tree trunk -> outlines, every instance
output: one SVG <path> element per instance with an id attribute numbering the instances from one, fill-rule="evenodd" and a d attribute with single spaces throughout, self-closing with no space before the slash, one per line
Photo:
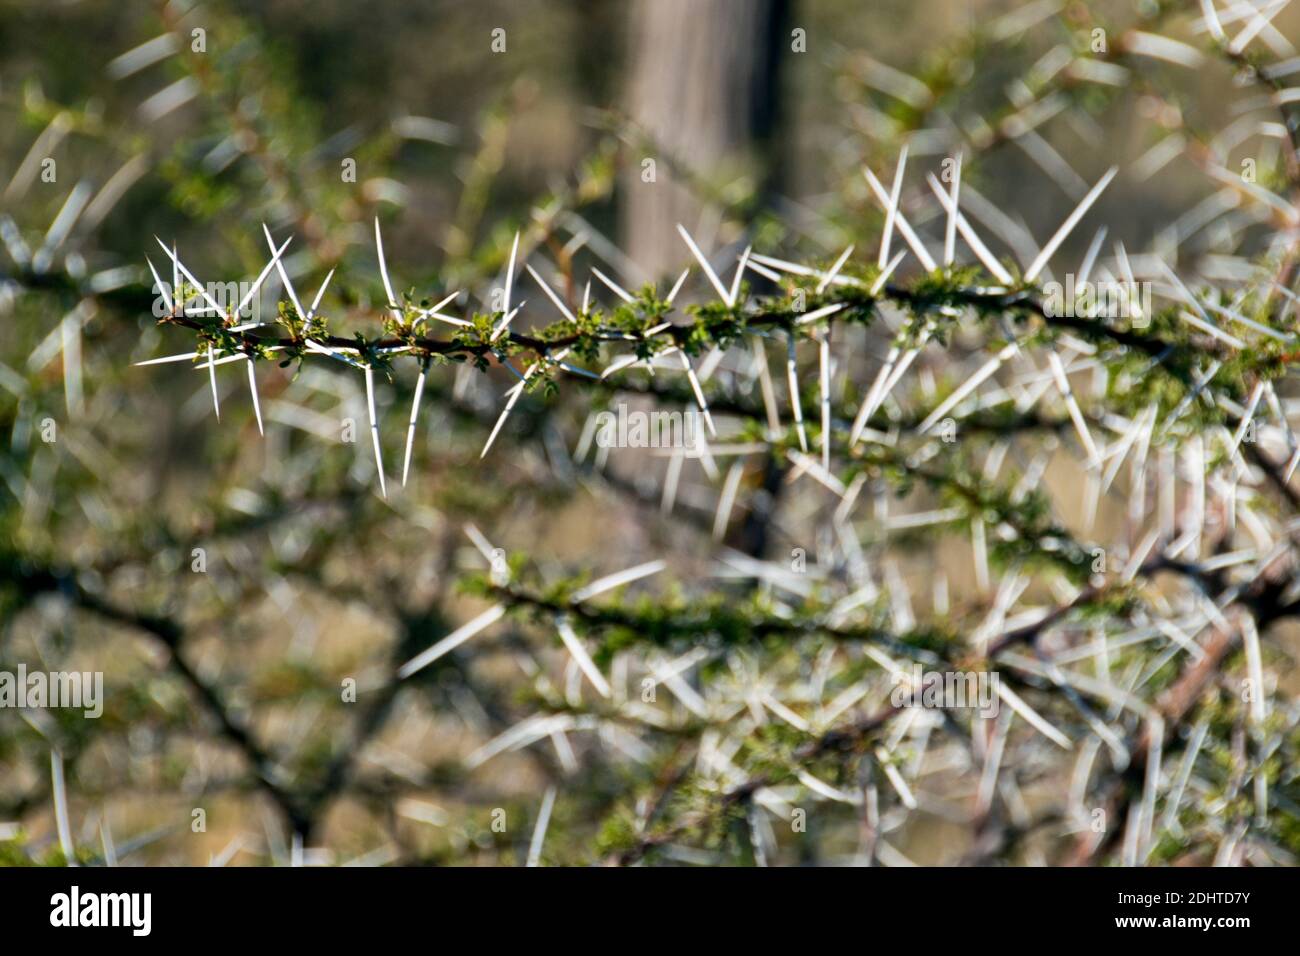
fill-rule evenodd
<path id="1" fill-rule="evenodd" d="M 683 172 L 709 180 L 730 171 L 757 170 L 762 187 L 774 166 L 766 154 L 776 114 L 776 67 L 785 45 L 783 31 L 786 0 L 636 0 L 631 18 L 629 112 L 634 123 L 648 138 L 645 152 L 626 176 L 622 222 L 622 245 L 629 256 L 648 276 L 660 276 L 680 264 L 688 253 L 677 234 L 675 224 L 682 221 L 689 228 L 700 219 L 701 201 L 684 186 Z M 647 182 L 643 159 L 655 159 L 654 182 Z"/>

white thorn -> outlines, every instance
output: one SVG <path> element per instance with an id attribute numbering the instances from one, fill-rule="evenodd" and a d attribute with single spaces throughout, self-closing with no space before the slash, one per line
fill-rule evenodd
<path id="1" fill-rule="evenodd" d="M 703 269 L 707 277 L 717 292 L 719 296 L 726 304 L 731 305 L 729 292 L 699 247 L 684 227 L 679 222 L 676 228 Z"/>
<path id="2" fill-rule="evenodd" d="M 390 281 L 386 265 L 384 249 L 377 215 L 374 220 L 377 255 L 382 280 L 386 293 L 389 306 L 393 313 L 394 318 L 400 320 L 401 314 Z"/>
<path id="3" fill-rule="evenodd" d="M 1118 171 L 1118 166 L 1112 166 L 1108 172 L 1098 181 L 1042 249 L 1025 274 L 1024 279 L 1026 283 L 1032 282 L 1046 265 L 1050 258 L 1110 182 Z"/>
<path id="4" fill-rule="evenodd" d="M 417 380 L 409 423 L 402 477 L 402 486 L 406 485 L 413 448 L 420 402 L 424 386 L 427 369 L 427 365 L 422 365 Z"/>
<path id="5" fill-rule="evenodd" d="M 373 370 L 368 364 L 364 369 L 367 398 L 367 405 L 374 452 L 380 483 L 382 496 L 386 499 L 386 480 L 383 464 L 374 393 Z"/>
<path id="6" fill-rule="evenodd" d="M 264 435 L 264 430 L 259 398 L 255 376 L 254 363 L 252 358 L 246 356 L 248 363 L 248 374 L 251 397 L 260 434 Z"/>

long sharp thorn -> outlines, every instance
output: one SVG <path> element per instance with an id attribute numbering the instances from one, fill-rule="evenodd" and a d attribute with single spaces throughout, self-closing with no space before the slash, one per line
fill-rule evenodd
<path id="1" fill-rule="evenodd" d="M 299 317 L 304 319 L 306 315 L 299 301 L 294 287 L 281 261 L 278 257 L 274 261 L 282 283 Z M 275 253 L 275 246 L 268 227 L 263 223 L 264 234 L 271 252 Z"/>
<path id="2" fill-rule="evenodd" d="M 264 268 L 232 314 L 232 321 L 242 313 L 244 309 L 251 301 L 269 273 L 279 262 L 281 256 L 292 240 L 291 236 L 279 249 L 274 251 L 273 258 Z"/>
<path id="3" fill-rule="evenodd" d="M 323 281 L 316 294 L 307 315 L 307 319 L 313 317 L 335 271 L 332 268 Z"/>
<path id="4" fill-rule="evenodd" d="M 1068 236 L 1075 226 L 1118 172 L 1118 166 L 1113 166 L 1091 189 L 1040 252 L 1027 271 L 1024 277 L 1026 283 L 1032 282 L 1046 265 L 1051 257 Z"/>
<path id="5" fill-rule="evenodd" d="M 254 363 L 252 358 L 248 356 L 248 374 L 251 397 L 260 434 L 264 435 L 264 430 L 259 398 L 255 376 Z"/>
<path id="6" fill-rule="evenodd" d="M 667 297 L 666 302 L 671 305 L 682 287 L 690 273 L 690 269 L 686 268 L 678 278 L 672 287 Z"/>
<path id="7" fill-rule="evenodd" d="M 927 180 L 932 190 L 946 210 L 955 211 L 957 229 L 984 266 L 999 281 L 1010 286 L 1012 277 L 992 254 L 957 207 L 953 204 L 933 174 L 928 174 Z"/>
<path id="8" fill-rule="evenodd" d="M 220 412 L 218 390 L 216 381 L 214 360 L 215 358 L 215 348 L 213 343 L 209 342 L 208 367 L 212 397 L 213 397 L 215 417 L 219 423 L 220 417 Z"/>
<path id="9" fill-rule="evenodd" d="M 704 418 L 711 437 L 716 438 L 716 430 L 698 378 L 685 352 L 679 350 L 678 353 L 691 386 Z"/>
<path id="10" fill-rule="evenodd" d="M 821 447 L 823 468 L 829 471 L 830 465 L 831 414 L 829 364 L 830 332 L 829 327 L 819 341 L 819 384 L 821 408 Z"/>
<path id="11" fill-rule="evenodd" d="M 816 293 L 820 295 L 824 292 L 828 285 L 834 280 L 853 251 L 854 247 L 851 243 L 841 254 L 834 263 L 829 271 L 822 276 L 816 287 Z"/>
<path id="12" fill-rule="evenodd" d="M 677 230 L 686 243 L 701 266 L 710 282 L 717 292 L 721 300 L 730 305 L 729 291 L 725 286 L 695 241 L 684 227 L 678 222 Z"/>
<path id="13" fill-rule="evenodd" d="M 505 314 L 510 312 L 510 305 L 515 267 L 520 237 L 519 231 L 517 232 L 513 242 L 508 265 L 502 310 Z"/>
<path id="14" fill-rule="evenodd" d="M 377 254 L 381 277 L 387 297 L 389 307 L 393 314 L 394 318 L 400 320 L 402 316 L 397 304 L 397 301 L 392 288 L 386 264 L 384 250 L 378 217 L 376 216 L 374 220 Z"/>
<path id="15" fill-rule="evenodd" d="M 494 342 L 504 334 L 505 334 L 514 318 L 526 303 L 521 302 L 520 305 L 505 313 L 491 336 L 490 341 Z"/>
<path id="16" fill-rule="evenodd" d="M 959 208 L 960 183 L 963 155 L 959 150 L 955 159 L 945 235 L 944 258 L 944 266 L 951 266 L 955 258 L 955 244 L 957 220 L 957 212 Z"/>
<path id="17" fill-rule="evenodd" d="M 160 278 L 151 260 L 147 256 L 146 258 L 149 268 L 155 282 L 163 299 L 169 313 L 174 311 L 172 299 L 167 288 Z"/>
<path id="18" fill-rule="evenodd" d="M 183 264 L 173 250 L 168 248 L 159 238 L 155 236 L 156 240 L 173 262 L 174 268 L 178 269 L 215 311 L 221 316 L 225 315 L 224 309 L 211 296 L 203 286 Z"/>
<path id="19" fill-rule="evenodd" d="M 788 338 L 787 363 L 787 373 L 793 416 L 796 424 L 801 450 L 806 453 L 808 449 L 807 439 L 802 410 L 797 376 L 796 363 L 795 336 L 791 334 Z"/>
<path id="20" fill-rule="evenodd" d="M 752 249 L 752 245 L 746 247 L 738 262 L 732 285 L 729 291 L 729 295 L 727 299 L 727 304 L 734 307 L 738 298 L 741 284 L 743 277 Z"/>
<path id="21" fill-rule="evenodd" d="M 953 408 L 955 407 L 989 377 L 997 371 L 1015 352 L 1019 346 L 1015 341 L 1003 348 L 997 355 L 990 359 L 974 374 L 948 396 L 918 427 L 918 433 L 924 435 Z"/>
<path id="22" fill-rule="evenodd" d="M 382 458 L 381 448 L 374 393 L 373 370 L 368 364 L 365 368 L 365 380 L 367 396 L 367 403 L 373 446 L 380 483 L 382 496 L 386 499 L 386 482 Z"/>
<path id="23" fill-rule="evenodd" d="M 409 470 L 416 430 L 419 407 L 427 371 L 427 364 L 422 364 L 417 380 L 409 423 L 402 475 L 402 485 L 405 487 Z"/>
<path id="24" fill-rule="evenodd" d="M 869 168 L 863 168 L 865 178 L 879 202 L 887 208 L 893 208 L 896 228 L 927 271 L 934 271 L 938 266 L 902 213 L 891 200 L 883 186 Z"/>
<path id="25" fill-rule="evenodd" d="M 624 289 L 617 283 L 606 275 L 600 270 L 593 266 L 591 272 L 598 278 L 610 289 L 627 303 L 631 305 L 635 301 L 628 291 Z"/>
<path id="26" fill-rule="evenodd" d="M 576 323 L 577 319 L 561 298 L 557 295 L 549 284 L 534 270 L 530 264 L 525 263 L 525 268 L 568 321 Z"/>
<path id="27" fill-rule="evenodd" d="M 494 443 L 497 436 L 523 390 L 525 382 L 521 382 L 514 386 L 508 394 L 507 402 L 500 415 L 480 455 L 480 459 L 484 458 Z"/>
<path id="28" fill-rule="evenodd" d="M 873 283 L 869 291 L 870 295 L 874 296 L 878 294 L 888 281 L 899 264 L 906 255 L 906 250 L 900 250 L 890 261 L 879 274 Z"/>
<path id="29" fill-rule="evenodd" d="M 878 267 L 883 270 L 889 259 L 895 222 L 908 153 L 908 147 L 905 143 L 900 151 L 891 192 L 886 205 L 886 218 L 881 238 L 881 242 L 878 257 Z"/>

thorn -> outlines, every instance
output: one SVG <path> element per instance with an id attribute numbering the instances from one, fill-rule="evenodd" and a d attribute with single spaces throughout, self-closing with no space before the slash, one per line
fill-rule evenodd
<path id="1" fill-rule="evenodd" d="M 163 299 L 169 313 L 174 312 L 172 300 L 167 288 L 160 278 L 151 260 L 146 255 L 146 260 L 153 278 Z"/>
<path id="2" fill-rule="evenodd" d="M 956 156 L 953 176 L 945 235 L 944 258 L 944 266 L 951 266 L 955 258 L 956 223 L 959 206 L 959 198 L 963 153 L 959 150 Z"/>
<path id="3" fill-rule="evenodd" d="M 406 486 L 415 435 L 420 402 L 427 372 L 427 363 L 422 363 L 417 380 L 409 423 L 402 477 L 402 487 Z"/>
<path id="4" fill-rule="evenodd" d="M 676 228 L 703 269 L 707 277 L 721 299 L 728 305 L 732 305 L 729 292 L 694 240 L 682 225 L 678 223 Z"/>
<path id="5" fill-rule="evenodd" d="M 384 249 L 377 215 L 374 220 L 377 255 L 382 280 L 388 300 L 388 304 L 396 320 L 401 321 L 403 315 L 397 305 L 397 301 L 392 288 L 386 265 Z"/>
<path id="6" fill-rule="evenodd" d="M 250 390 L 256 418 L 260 434 L 264 436 L 263 420 L 261 414 L 259 398 L 255 376 L 254 361 L 251 356 L 247 357 L 248 364 L 247 366 Z"/>
<path id="7" fill-rule="evenodd" d="M 806 453 L 808 449 L 807 439 L 803 417 L 797 376 L 795 338 L 792 332 L 788 337 L 787 362 L 787 373 L 793 416 L 797 427 L 801 450 Z"/>
<path id="8" fill-rule="evenodd" d="M 1096 183 L 1039 253 L 1037 257 L 1026 272 L 1023 281 L 1027 283 L 1033 282 L 1055 252 L 1114 177 L 1118 170 L 1118 166 L 1112 166 L 1108 172 Z"/>
<path id="9" fill-rule="evenodd" d="M 595 275 L 609 288 L 627 303 L 631 304 L 635 302 L 634 298 L 624 289 L 618 284 L 607 276 L 597 268 L 593 266 L 591 271 Z"/>
<path id="10" fill-rule="evenodd" d="M 368 364 L 365 368 L 365 381 L 367 396 L 367 404 L 374 452 L 380 483 L 382 496 L 387 499 L 385 474 L 383 465 L 379 431 L 375 403 L 373 377 L 373 369 Z"/>
<path id="11" fill-rule="evenodd" d="M 902 184 L 908 156 L 908 145 L 904 144 L 901 148 L 890 195 L 886 203 L 886 218 L 881 238 L 881 242 L 878 257 L 878 268 L 883 269 L 889 259 L 896 216 L 900 201 Z"/>
<path id="12" fill-rule="evenodd" d="M 515 267 L 520 237 L 519 231 L 517 231 L 513 242 L 508 264 L 504 294 L 503 307 L 502 311 L 505 313 L 510 313 L 510 305 Z"/>

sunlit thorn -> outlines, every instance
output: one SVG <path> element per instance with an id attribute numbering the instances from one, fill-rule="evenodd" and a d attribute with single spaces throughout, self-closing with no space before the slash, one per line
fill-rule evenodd
<path id="1" fill-rule="evenodd" d="M 1253 12 L 1251 21 L 1232 41 L 1228 47 L 1228 52 L 1235 56 L 1241 55 L 1250 42 L 1263 30 L 1269 26 L 1274 17 L 1283 9 L 1289 5 L 1290 0 L 1276 0 L 1270 7 Z M 1207 15 L 1207 25 L 1209 20 Z"/>
<path id="2" fill-rule="evenodd" d="M 864 167 L 863 174 L 877 199 L 887 210 L 893 209 L 895 226 L 913 252 L 927 271 L 934 271 L 938 266 L 903 215 L 872 171 Z M 883 260 L 880 265 L 884 265 Z"/>
<path id="3" fill-rule="evenodd" d="M 511 323 L 515 317 L 527 302 L 522 302 L 512 310 L 506 312 L 499 321 L 490 338 L 489 342 L 495 342 L 506 333 Z"/>
<path id="4" fill-rule="evenodd" d="M 906 255 L 906 250 L 901 250 L 896 254 L 879 274 L 873 283 L 868 293 L 873 296 L 878 295 L 885 286 L 896 269 Z"/>
<path id="5" fill-rule="evenodd" d="M 732 284 L 727 299 L 727 304 L 734 307 L 737 302 L 744 273 L 752 251 L 752 246 L 747 246 L 739 258 Z"/>
<path id="6" fill-rule="evenodd" d="M 420 314 L 426 318 L 433 318 L 451 325 L 463 327 L 473 327 L 471 322 L 441 313 L 442 309 L 458 297 L 460 293 L 456 291 L 449 294 L 433 306 L 427 309 L 421 309 Z"/>
<path id="7" fill-rule="evenodd" d="M 927 174 L 927 181 L 935 195 L 946 211 L 955 216 L 956 227 L 975 255 L 990 273 L 1001 283 L 1009 286 L 1012 282 L 1012 277 L 986 246 L 950 197 L 942 188 L 937 178 L 932 174 Z"/>
<path id="8" fill-rule="evenodd" d="M 502 312 L 510 313 L 510 306 L 516 262 L 520 238 L 518 230 L 514 238 L 508 264 L 504 292 Z"/>
<path id="9" fill-rule="evenodd" d="M 900 201 L 902 184 L 906 167 L 908 152 L 908 147 L 905 143 L 900 151 L 891 191 L 886 202 L 886 217 L 881 237 L 881 241 L 878 256 L 878 268 L 883 269 L 889 260 L 896 215 Z"/>
<path id="10" fill-rule="evenodd" d="M 1059 247 L 1118 172 L 1118 166 L 1112 166 L 1108 172 L 1096 183 L 1039 253 L 1037 257 L 1025 272 L 1024 283 L 1033 282 Z"/>
<path id="11" fill-rule="evenodd" d="M 696 399 L 706 423 L 710 436 L 716 438 L 716 430 L 699 380 L 685 351 L 679 349 L 678 353 Z"/>
<path id="12" fill-rule="evenodd" d="M 763 341 L 760 336 L 754 336 L 752 340 L 754 360 L 758 368 L 758 373 L 767 421 L 769 435 L 774 436 L 780 432 L 780 419 L 777 404 L 775 388 L 768 363 Z"/>
<path id="13" fill-rule="evenodd" d="M 280 258 L 276 257 L 274 261 L 281 281 L 295 309 L 296 313 L 300 318 L 305 319 L 306 315 L 297 296 L 293 285 Z M 277 251 L 268 227 L 264 222 L 263 227 L 266 240 L 269 248 L 273 254 Z"/>
<path id="14" fill-rule="evenodd" d="M 670 290 L 666 299 L 666 303 L 672 305 L 690 273 L 690 269 L 686 267 L 680 275 Z"/>
<path id="15" fill-rule="evenodd" d="M 169 313 L 174 312 L 173 301 L 167 288 L 160 278 L 151 260 L 147 256 L 146 259 L 148 265 L 156 286 L 157 286 Z"/>
<path id="16" fill-rule="evenodd" d="M 485 458 L 506 420 L 523 391 L 525 382 L 521 381 L 507 393 L 507 401 L 490 434 L 480 454 L 480 459 Z"/>
<path id="17" fill-rule="evenodd" d="M 951 266 L 955 258 L 955 242 L 957 227 L 957 218 L 959 206 L 960 183 L 963 158 L 963 154 L 960 150 L 955 158 L 945 234 L 944 257 L 944 266 Z"/>
<path id="18" fill-rule="evenodd" d="M 843 303 L 835 303 L 817 309 L 800 317 L 795 324 L 801 326 L 810 324 L 840 311 L 846 307 Z"/>
<path id="19" fill-rule="evenodd" d="M 829 327 L 821 337 L 819 343 L 819 388 L 821 408 L 821 433 L 820 438 L 823 468 L 830 469 L 831 420 L 830 379 L 829 368 L 830 332 Z"/>
<path id="20" fill-rule="evenodd" d="M 1206 26 L 1216 42 L 1224 45 L 1227 41 L 1227 37 L 1221 23 L 1213 0 L 1199 0 Z"/>
<path id="21" fill-rule="evenodd" d="M 536 867 L 540 865 L 541 854 L 558 790 L 552 785 L 545 792 L 531 839 L 526 862 L 526 867 Z"/>
<path id="22" fill-rule="evenodd" d="M 807 452 L 808 446 L 802 411 L 797 373 L 796 361 L 795 338 L 792 332 L 787 338 L 787 375 L 793 416 L 796 424 L 801 450 Z"/>
<path id="23" fill-rule="evenodd" d="M 979 370 L 956 389 L 918 426 L 918 433 L 923 435 L 930 431 L 950 410 L 956 406 L 993 374 L 1018 350 L 1018 343 L 1012 342 L 1006 346 L 995 356 L 987 361 Z"/>
<path id="24" fill-rule="evenodd" d="M 631 294 L 612 279 L 607 276 L 599 269 L 593 266 L 591 270 L 594 275 L 604 284 L 625 302 L 632 305 L 635 301 Z"/>
<path id="25" fill-rule="evenodd" d="M 271 260 L 264 268 L 237 306 L 230 317 L 232 324 L 236 319 L 250 303 L 273 268 L 277 266 L 284 251 L 292 240 L 292 236 L 282 244 L 278 250 L 273 250 L 274 254 Z"/>
<path id="26" fill-rule="evenodd" d="M 57 748 L 51 747 L 51 782 L 57 833 L 66 866 L 79 866 L 76 855 L 70 827 L 64 769 L 63 756 Z"/>
<path id="27" fill-rule="evenodd" d="M 587 601 L 601 594 L 665 570 L 667 563 L 662 560 L 653 560 L 600 578 L 574 592 L 570 602 L 575 604 Z"/>
<path id="28" fill-rule="evenodd" d="M 1067 406 L 1068 413 L 1084 448 L 1088 455 L 1088 465 L 1090 469 L 1098 467 L 1100 462 L 1098 450 L 1087 427 L 1080 408 L 1071 388 L 1059 355 L 1054 348 L 1049 350 L 1048 357 L 1053 377 Z"/>
<path id="29" fill-rule="evenodd" d="M 713 286 L 721 300 L 729 306 L 733 304 L 729 291 L 724 285 L 696 242 L 682 224 L 678 223 L 676 228 L 701 266 L 710 282 Z"/>
<path id="30" fill-rule="evenodd" d="M 399 679 L 407 679 L 413 674 L 426 667 L 496 622 L 506 613 L 503 605 L 496 605 L 475 618 L 402 665 L 397 671 Z"/>
<path id="31" fill-rule="evenodd" d="M 156 235 L 156 241 L 173 262 L 174 268 L 179 270 L 185 278 L 207 302 L 212 309 L 220 316 L 225 316 L 225 309 L 208 293 L 206 289 L 183 264 L 174 250 L 168 248 Z"/>
<path id="32" fill-rule="evenodd" d="M 322 298 L 336 270 L 331 269 L 322 282 L 314 298 L 311 306 L 307 314 L 306 318 L 310 319 L 314 316 Z"/>
<path id="33" fill-rule="evenodd" d="M 256 380 L 255 378 L 254 361 L 252 357 L 248 355 L 248 375 L 251 397 L 260 434 L 264 435 L 264 429 Z"/>
<path id="34" fill-rule="evenodd" d="M 547 296 L 567 320 L 576 324 L 577 320 L 569 308 L 547 282 L 534 270 L 530 264 L 525 263 L 525 268 L 532 277 L 541 287 Z"/>
<path id="35" fill-rule="evenodd" d="M 854 245 L 850 244 L 841 254 L 833 264 L 831 268 L 819 281 L 815 290 L 818 295 L 822 294 L 830 283 L 834 280 L 854 250 Z"/>
<path id="36" fill-rule="evenodd" d="M 428 364 L 425 360 L 421 365 L 417 379 L 409 422 L 402 477 L 402 486 L 406 486 L 413 449 L 420 403 L 424 387 Z"/>
<path id="37" fill-rule="evenodd" d="M 401 311 L 398 307 L 387 269 L 383 244 L 378 216 L 374 220 L 376 246 L 378 262 L 382 280 L 388 300 L 388 304 L 394 318 L 400 321 L 402 317 Z"/>
<path id="38" fill-rule="evenodd" d="M 713 540 L 718 543 L 724 539 L 729 522 L 735 499 L 744 470 L 743 462 L 739 461 L 733 463 L 727 474 L 725 482 L 720 494 L 712 531 Z"/>
<path id="39" fill-rule="evenodd" d="M 367 399 L 367 404 L 373 447 L 381 489 L 381 494 L 386 500 L 386 481 L 383 463 L 375 401 L 374 390 L 373 369 L 370 365 L 366 365 L 364 370 Z"/>
<path id="40" fill-rule="evenodd" d="M 209 374 L 211 391 L 214 405 L 214 411 L 216 419 L 219 423 L 220 417 L 219 396 L 215 373 L 215 366 L 214 362 L 216 349 L 214 344 L 209 341 L 208 350 L 208 361 L 207 366 Z"/>
<path id="41" fill-rule="evenodd" d="M 1103 225 L 1098 229 L 1085 254 L 1076 279 L 1076 287 L 1082 287 L 1090 278 L 1101 248 L 1106 238 L 1108 231 L 1107 227 Z"/>
<path id="42" fill-rule="evenodd" d="M 601 696 L 607 699 L 611 697 L 611 688 L 584 647 L 565 615 L 560 615 L 556 621 L 557 630 L 566 648 L 583 673 Z"/>

